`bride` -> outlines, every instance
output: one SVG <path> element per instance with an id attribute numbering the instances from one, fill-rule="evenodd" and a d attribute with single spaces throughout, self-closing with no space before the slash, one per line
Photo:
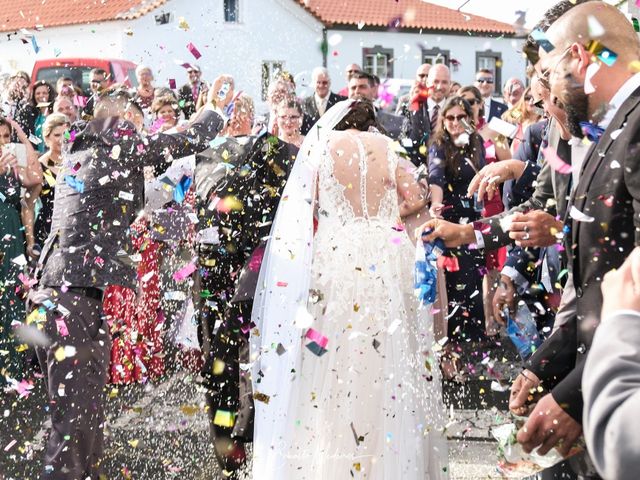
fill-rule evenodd
<path id="1" fill-rule="evenodd" d="M 447 445 L 442 431 L 444 419 L 438 364 L 432 352 L 432 318 L 426 307 L 420 309 L 413 292 L 414 248 L 398 219 L 424 206 L 420 188 L 409 174 L 400 167 L 390 139 L 370 129 L 376 125 L 374 108 L 368 100 L 349 100 L 336 104 L 320 120 L 305 139 L 280 202 L 260 272 L 253 313 L 256 325 L 251 334 L 255 415 L 253 479 L 434 479 L 447 478 Z M 318 229 L 313 233 L 314 210 Z"/>

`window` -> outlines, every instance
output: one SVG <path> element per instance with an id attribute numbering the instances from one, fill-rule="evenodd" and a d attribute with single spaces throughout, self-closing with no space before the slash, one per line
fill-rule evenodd
<path id="1" fill-rule="evenodd" d="M 262 101 L 267 101 L 267 94 L 270 82 L 273 77 L 279 72 L 283 70 L 284 62 L 280 61 L 262 61 L 261 82 L 261 93 Z"/>
<path id="2" fill-rule="evenodd" d="M 227 23 L 239 23 L 239 4 L 240 0 L 224 0 L 224 21 Z"/>
<path id="3" fill-rule="evenodd" d="M 501 95 L 501 69 L 502 65 L 501 54 L 500 52 L 494 52 L 490 50 L 487 50 L 483 52 L 476 52 L 476 72 L 482 69 L 486 69 L 492 71 L 494 75 L 494 92 Z"/>
<path id="4" fill-rule="evenodd" d="M 450 50 L 442 50 L 438 47 L 431 49 L 422 49 L 422 63 L 426 63 L 431 65 L 438 64 L 444 64 L 449 66 L 450 62 Z"/>
<path id="5" fill-rule="evenodd" d="M 391 78 L 393 77 L 393 49 L 385 49 L 378 45 L 377 45 L 372 48 L 363 48 L 363 65 L 364 71 L 370 74 L 378 76 L 380 79 Z"/>

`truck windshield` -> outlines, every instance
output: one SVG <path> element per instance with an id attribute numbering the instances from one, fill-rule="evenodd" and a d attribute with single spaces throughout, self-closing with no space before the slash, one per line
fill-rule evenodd
<path id="1" fill-rule="evenodd" d="M 43 80 L 47 82 L 55 88 L 57 80 L 61 77 L 69 77 L 74 80 L 74 84 L 80 87 L 87 96 L 90 91 L 89 81 L 90 73 L 93 67 L 87 66 L 53 66 L 39 69 L 37 75 L 37 80 Z"/>

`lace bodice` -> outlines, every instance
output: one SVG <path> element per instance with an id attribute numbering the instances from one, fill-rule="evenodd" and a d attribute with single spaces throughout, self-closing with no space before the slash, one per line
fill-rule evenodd
<path id="1" fill-rule="evenodd" d="M 399 220 L 398 200 L 396 182 L 396 172 L 398 158 L 391 148 L 389 139 L 380 134 L 365 132 L 333 132 L 329 138 L 319 164 L 318 193 L 318 213 L 319 225 L 335 222 L 346 226 L 356 220 L 394 224 Z"/>

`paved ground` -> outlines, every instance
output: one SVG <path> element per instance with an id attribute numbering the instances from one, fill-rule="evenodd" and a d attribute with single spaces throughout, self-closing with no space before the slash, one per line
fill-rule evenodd
<path id="1" fill-rule="evenodd" d="M 188 479 L 201 480 L 218 478 L 205 420 L 203 395 L 191 376 L 179 372 L 158 385 L 135 385 L 111 391 L 108 404 L 107 453 L 105 461 L 109 479 L 155 480 L 170 479 Z M 41 385 L 37 385 L 27 400 L 4 396 L 0 402 L 0 480 L 37 479 L 41 466 L 41 458 L 46 429 L 45 393 Z M 490 440 L 489 426 L 504 419 L 502 412 L 485 404 L 485 408 L 478 410 L 452 409 L 454 422 L 449 427 L 451 470 L 451 479 L 479 479 L 498 478 L 495 468 L 496 444 Z M 463 395 L 471 394 L 472 389 L 483 388 L 473 383 Z"/>

